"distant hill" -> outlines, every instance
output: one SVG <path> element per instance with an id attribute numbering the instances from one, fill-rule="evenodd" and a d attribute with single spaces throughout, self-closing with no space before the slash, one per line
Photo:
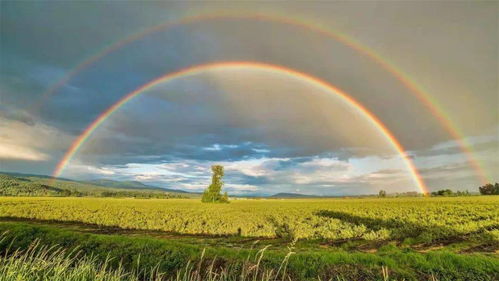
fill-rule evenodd
<path id="1" fill-rule="evenodd" d="M 131 181 L 96 180 L 94 181 L 77 181 L 58 178 L 54 179 L 48 176 L 16 173 L 4 173 L 0 172 L 0 196 L 79 196 L 114 197 L 158 198 L 186 198 L 199 197 L 198 193 L 190 193 L 182 190 L 168 189 L 164 189 L 153 186 L 149 186 L 139 182 Z"/>
<path id="2" fill-rule="evenodd" d="M 18 178 L 10 175 L 4 174 L 0 174 L 0 195 L 3 196 L 55 196 L 63 194 L 64 190 L 59 188 L 54 187 L 44 184 L 35 182 L 22 178 Z"/>
<path id="3" fill-rule="evenodd" d="M 272 198 L 314 198 L 319 197 L 321 196 L 312 195 L 308 195 L 296 193 L 279 193 L 269 196 Z"/>
<path id="4" fill-rule="evenodd" d="M 183 190 L 163 188 L 144 184 L 142 182 L 136 181 L 118 181 L 107 179 L 95 179 L 97 180 L 85 181 L 88 183 L 95 185 L 110 187 L 125 189 L 133 189 L 144 190 L 142 189 L 151 190 L 155 190 L 168 192 L 183 193 L 191 193 Z"/>

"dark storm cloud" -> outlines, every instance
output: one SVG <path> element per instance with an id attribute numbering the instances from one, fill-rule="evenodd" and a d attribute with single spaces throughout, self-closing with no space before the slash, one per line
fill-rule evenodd
<path id="1" fill-rule="evenodd" d="M 127 81 L 149 70 L 153 75 L 195 62 L 225 59 L 256 59 L 285 64 L 317 74 L 349 90 L 393 128 L 400 130 L 400 136 L 410 149 L 424 146 L 415 144 L 435 141 L 430 136 L 439 132 L 434 128 L 429 128 L 429 113 L 410 102 L 404 102 L 407 91 L 391 82 L 387 88 L 386 73 L 367 63 L 362 57 L 329 39 L 319 44 L 311 44 L 319 38 L 298 28 L 258 22 L 221 21 L 176 28 L 164 34 L 160 33 L 146 38 L 128 51 L 116 56 L 122 65 L 111 70 L 116 75 L 95 72 L 103 81 L 118 80 L 122 90 L 141 83 L 147 79 L 126 85 Z M 44 3 L 6 2 L 3 6 L 3 31 L 2 49 L 4 53 L 14 53 L 29 61 L 54 69 L 66 71 L 78 61 L 105 45 L 136 31 L 185 13 L 198 6 L 189 4 L 170 3 L 166 4 L 150 3 L 137 9 L 139 5 L 134 3 L 107 3 L 79 2 L 75 3 L 55 2 Z M 430 56 L 448 56 L 459 57 L 467 63 L 480 63 L 483 58 L 468 62 L 463 52 L 467 51 L 468 43 L 477 41 L 460 39 L 460 44 L 454 43 L 454 34 L 444 33 L 445 29 L 452 23 L 461 31 L 460 36 L 479 36 L 469 27 L 471 22 L 481 30 L 494 33 L 495 24 L 489 25 L 494 4 L 490 3 L 477 5 L 428 3 L 417 5 L 410 3 L 369 3 L 365 5 L 338 3 L 333 4 L 317 3 L 310 5 L 298 3 L 285 8 L 294 13 L 299 11 L 308 16 L 315 16 L 322 20 L 323 15 L 333 13 L 341 28 L 345 17 L 355 15 L 355 23 L 350 28 L 357 32 L 360 27 L 369 30 L 361 35 L 383 47 L 402 45 L 405 49 L 404 41 L 395 42 L 402 39 L 417 41 L 411 47 L 424 46 L 421 51 L 430 51 L 428 44 L 433 44 Z M 199 9 L 216 10 L 221 6 L 226 10 L 237 9 L 256 10 L 250 3 L 230 4 L 198 4 Z M 84 84 L 98 84 L 101 92 L 114 101 L 112 83 L 99 83 L 92 78 Z M 426 32 L 425 36 L 431 36 L 432 40 L 419 40 L 410 34 L 415 31 L 421 34 L 431 27 L 433 32 Z M 396 92 L 388 95 L 391 101 L 398 104 L 398 110 L 382 106 L 386 101 L 387 92 Z M 278 4 L 266 3 L 261 9 L 271 12 L 282 7 Z M 116 69 L 139 70 L 131 75 L 117 73 Z M 491 76 L 497 78 L 493 71 L 484 71 L 485 75 Z M 481 93 L 494 96 L 493 88 Z M 404 112 L 409 116 L 401 120 L 399 112 Z M 157 67 L 156 61 L 172 68 Z M 423 15 L 427 17 L 424 21 L 413 21 Z M 408 119 L 416 123 L 412 126 L 405 124 Z M 494 46 L 494 44 L 474 44 L 481 46 Z M 443 9 L 449 12 L 441 14 L 436 12 Z M 411 53 L 411 57 L 425 57 Z M 495 36 L 486 36 L 492 41 Z M 443 26 L 438 30 L 433 26 Z M 325 66 L 323 62 L 332 62 Z M 116 95 L 124 94 L 120 90 Z M 301 42 L 312 42 L 305 45 Z"/>
<path id="2" fill-rule="evenodd" d="M 424 135 L 418 129 L 423 127 L 425 132 L 432 130 L 431 119 L 421 106 L 414 106 L 410 95 L 401 95 L 394 92 L 404 90 L 396 86 L 382 73 L 374 71 L 377 67 L 344 46 L 334 42 L 325 41 L 317 34 L 283 25 L 248 21 L 221 20 L 199 25 L 190 25 L 154 34 L 118 50 L 70 81 L 70 85 L 62 88 L 52 100 L 42 108 L 41 117 L 47 119 L 51 125 L 73 132 L 87 124 L 122 95 L 164 73 L 195 63 L 225 60 L 255 60 L 286 65 L 329 79 L 342 88 L 358 87 L 351 91 L 360 100 L 379 115 L 392 127 L 400 130 L 401 139 L 409 133 L 414 136 L 406 141 L 408 144 L 412 140 L 419 145 L 433 140 L 427 135 L 421 139 L 416 136 Z M 317 42 L 314 52 L 308 51 L 302 43 L 304 37 Z M 399 105 L 395 108 L 386 108 L 377 112 L 376 108 L 386 103 L 386 98 Z M 37 76 L 42 76 L 52 71 L 53 65 L 47 65 L 45 69 L 41 68 Z M 70 38 L 62 45 L 66 48 L 71 48 L 74 39 Z M 64 38 L 64 32 L 56 30 L 54 37 Z M 322 64 L 326 61 L 335 61 L 326 68 Z M 40 31 L 29 29 L 30 32 L 49 32 L 43 29 Z M 400 119 L 400 111 L 404 112 L 406 117 Z M 302 59 L 305 51 L 306 60 Z M 357 83 L 360 78 L 364 83 Z M 414 145 L 406 144 L 410 148 Z"/>
<path id="3" fill-rule="evenodd" d="M 97 50 L 130 34 L 141 30 L 149 26 L 181 16 L 185 11 L 183 3 L 170 3 L 168 9 L 157 9 L 157 4 L 151 3 L 146 5 L 142 3 L 96 2 L 53 2 L 49 1 L 37 2 L 17 2 L 7 1 L 2 3 L 2 23 L 1 27 L 3 40 L 0 42 L 2 50 L 18 54 L 29 60 L 42 63 L 63 69 L 70 67 L 82 59 L 92 54 Z"/>

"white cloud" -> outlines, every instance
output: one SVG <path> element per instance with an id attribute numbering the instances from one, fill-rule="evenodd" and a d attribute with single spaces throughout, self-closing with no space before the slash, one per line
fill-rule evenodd
<path id="1" fill-rule="evenodd" d="M 268 153 L 271 151 L 268 149 L 262 149 L 254 148 L 252 149 L 254 152 L 261 153 Z"/>
<path id="2" fill-rule="evenodd" d="M 213 145 L 208 147 L 204 147 L 203 150 L 208 151 L 220 151 L 226 149 L 232 149 L 240 147 L 238 145 L 226 144 L 213 144 Z"/>

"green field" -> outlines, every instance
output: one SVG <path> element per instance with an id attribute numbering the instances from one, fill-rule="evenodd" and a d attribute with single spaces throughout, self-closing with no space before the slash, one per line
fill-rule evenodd
<path id="1" fill-rule="evenodd" d="M 499 232 L 497 228 L 499 224 L 499 197 L 482 197 L 443 198 L 359 199 L 302 199 L 288 200 L 272 199 L 250 200 L 235 200 L 230 204 L 204 204 L 196 200 L 182 199 L 161 200 L 155 199 L 144 200 L 128 199 L 84 198 L 33 198 L 17 197 L 0 199 L 0 214 L 5 217 L 11 217 L 59 221 L 70 221 L 129 229 L 157 230 L 185 234 L 234 235 L 253 237 L 341 240 L 356 239 L 373 240 L 413 240 L 417 242 L 429 242 L 457 237 L 465 240 L 482 239 L 494 241 L 499 240 Z"/>
<path id="2" fill-rule="evenodd" d="M 151 268 L 158 264 L 162 272 L 171 277 L 177 272 L 184 270 L 189 261 L 198 262 L 206 249 L 204 259 L 215 263 L 221 268 L 233 268 L 229 271 L 238 276 L 245 264 L 256 259 L 257 250 L 266 248 L 261 267 L 262 272 L 278 268 L 289 253 L 293 253 L 288 261 L 286 275 L 293 280 L 402 280 L 493 280 L 499 276 L 499 196 L 471 196 L 446 198 L 328 199 L 290 199 L 232 200 L 230 204 L 204 204 L 194 199 L 131 199 L 97 198 L 21 197 L 0 197 L 0 231 L 8 231 L 4 239 L 13 247 L 24 249 L 37 238 L 42 245 L 58 245 L 67 249 L 79 248 L 87 256 L 97 257 L 96 262 L 105 262 L 108 255 L 120 257 L 120 262 L 110 262 L 109 268 L 118 268 L 120 263 L 126 268 L 133 268 L 139 258 L 143 269 Z M 6 242 L 1 249 L 6 250 Z"/>

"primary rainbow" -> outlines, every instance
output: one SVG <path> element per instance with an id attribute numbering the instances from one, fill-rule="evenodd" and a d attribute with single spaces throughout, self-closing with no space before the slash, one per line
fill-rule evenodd
<path id="1" fill-rule="evenodd" d="M 449 114 L 446 112 L 436 99 L 432 97 L 425 91 L 423 86 L 419 85 L 406 74 L 387 59 L 376 53 L 375 51 L 364 46 L 350 37 L 315 23 L 311 23 L 305 20 L 278 15 L 265 15 L 259 14 L 251 15 L 232 13 L 221 13 L 206 15 L 199 15 L 186 17 L 178 21 L 165 23 L 154 26 L 133 34 L 126 38 L 110 45 L 93 55 L 89 57 L 80 63 L 57 82 L 43 93 L 41 101 L 31 107 L 29 111 L 37 108 L 56 92 L 72 78 L 91 65 L 107 55 L 122 47 L 153 33 L 177 26 L 204 21 L 220 19 L 244 19 L 265 21 L 272 22 L 294 26 L 331 38 L 367 57 L 391 74 L 402 84 L 413 93 L 418 100 L 427 108 L 449 134 L 454 139 L 474 170 L 480 182 L 485 183 L 490 181 L 490 177 L 487 176 L 481 165 L 474 157 L 471 145 L 465 141 L 464 135 L 456 125 L 452 121 Z"/>
<path id="2" fill-rule="evenodd" d="M 167 82 L 177 78 L 197 74 L 207 70 L 245 68 L 252 68 L 284 74 L 306 82 L 310 83 L 335 95 L 353 107 L 369 121 L 373 126 L 379 130 L 382 134 L 400 155 L 404 161 L 413 178 L 414 182 L 421 192 L 427 193 L 428 191 L 417 169 L 403 147 L 384 124 L 372 113 L 360 103 L 352 97 L 336 87 L 311 75 L 281 66 L 256 62 L 244 61 L 231 61 L 229 62 L 221 62 L 197 65 L 182 69 L 159 77 L 143 85 L 126 95 L 98 116 L 75 140 L 57 165 L 52 175 L 54 177 L 59 177 L 64 169 L 78 150 L 99 126 L 116 111 L 122 106 L 145 91 L 161 83 Z"/>

